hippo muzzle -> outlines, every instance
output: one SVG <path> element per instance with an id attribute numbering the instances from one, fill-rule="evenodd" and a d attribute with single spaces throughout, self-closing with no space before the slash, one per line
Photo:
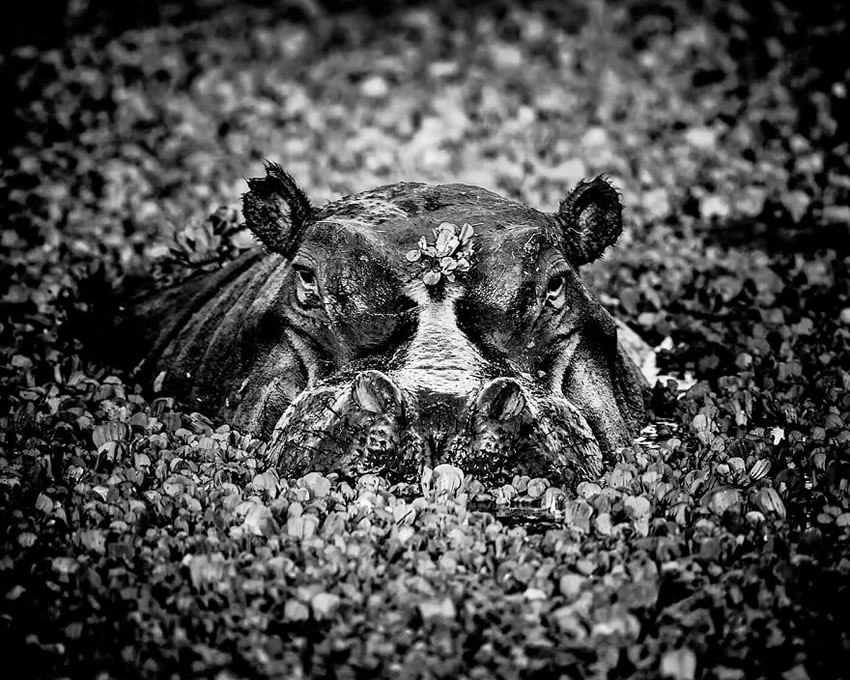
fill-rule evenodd
<path id="1" fill-rule="evenodd" d="M 223 413 L 235 426 L 269 437 L 268 460 L 283 473 L 293 476 L 307 471 L 380 472 L 393 479 L 414 479 L 425 467 L 449 462 L 480 478 L 495 481 L 521 473 L 566 482 L 599 476 L 605 458 L 630 441 L 642 423 L 644 381 L 618 340 L 615 322 L 582 281 L 577 268 L 599 257 L 623 229 L 618 193 L 602 178 L 579 184 L 554 214 L 542 213 L 479 188 L 462 185 L 393 184 L 346 198 L 316 210 L 286 172 L 271 163 L 264 178 L 250 180 L 243 210 L 246 222 L 268 251 L 249 254 L 218 271 L 200 276 L 144 302 L 137 310 L 137 334 L 149 339 L 147 370 L 166 375 L 166 388 L 193 400 L 202 409 Z"/>
<path id="2" fill-rule="evenodd" d="M 515 378 L 497 377 L 467 394 L 406 393 L 388 375 L 374 369 L 360 372 L 351 382 L 340 386 L 324 385 L 305 391 L 284 413 L 273 432 L 269 457 L 282 472 L 293 475 L 305 469 L 342 470 L 352 474 L 377 471 L 391 478 L 412 478 L 424 467 L 450 462 L 481 479 L 502 479 L 517 473 L 563 480 L 596 476 L 601 472 L 602 454 L 590 426 L 579 410 L 564 397 L 543 394 Z"/>

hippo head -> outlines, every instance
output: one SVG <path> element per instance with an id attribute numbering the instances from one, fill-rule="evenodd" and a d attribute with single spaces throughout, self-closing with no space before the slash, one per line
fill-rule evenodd
<path id="1" fill-rule="evenodd" d="M 630 441 L 643 417 L 642 378 L 617 342 L 616 323 L 580 279 L 579 267 L 598 258 L 622 231 L 621 206 L 617 192 L 602 178 L 580 183 L 553 214 L 540 212 L 474 186 L 396 183 L 348 197 L 314 210 L 303 193 L 280 167 L 269 163 L 265 178 L 251 180 L 244 201 L 245 221 L 270 252 L 280 254 L 287 265 L 274 313 L 283 317 L 305 370 L 305 382 L 277 420 L 269 424 L 271 461 L 288 474 L 308 469 L 377 470 L 396 478 L 412 476 L 424 466 L 449 462 L 476 476 L 499 480 L 518 473 L 566 481 L 599 475 L 604 457 Z"/>

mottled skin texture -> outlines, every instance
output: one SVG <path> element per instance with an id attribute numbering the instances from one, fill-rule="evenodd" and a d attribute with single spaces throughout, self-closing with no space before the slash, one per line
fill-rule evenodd
<path id="1" fill-rule="evenodd" d="M 604 455 L 629 442 L 643 420 L 643 379 L 617 340 L 615 322 L 581 281 L 577 268 L 599 256 L 621 233 L 620 206 L 616 192 L 601 179 L 580 185 L 554 214 L 543 213 L 474 186 L 400 183 L 364 192 L 314 209 L 283 170 L 270 164 L 265 178 L 251 180 L 244 211 L 247 223 L 266 246 L 224 267 L 157 294 L 136 306 L 134 332 L 149 351 L 141 370 L 151 375 L 166 370 L 165 389 L 193 401 L 201 411 L 222 413 L 238 428 L 271 437 L 270 460 L 288 474 L 310 469 L 379 470 L 396 477 L 412 476 L 424 465 L 452 462 L 477 475 L 495 478 L 519 471 L 570 480 L 599 474 Z M 454 281 L 425 286 L 420 268 L 404 255 L 442 222 L 474 226 L 472 268 Z"/>

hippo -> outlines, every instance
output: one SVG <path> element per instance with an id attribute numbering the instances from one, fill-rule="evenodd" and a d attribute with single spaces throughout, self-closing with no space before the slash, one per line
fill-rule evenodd
<path id="1" fill-rule="evenodd" d="M 373 471 L 398 480 L 413 478 L 427 467 L 448 462 L 484 480 L 510 479 L 516 473 L 570 483 L 600 475 L 604 461 L 631 442 L 643 424 L 645 380 L 618 338 L 618 324 L 581 280 L 578 268 L 599 258 L 622 232 L 622 208 L 618 192 L 603 176 L 579 183 L 552 214 L 539 211 L 474 185 L 401 182 L 366 191 L 316 207 L 281 166 L 267 162 L 264 177 L 250 179 L 243 200 L 243 219 L 261 245 L 214 271 L 200 273 L 137 302 L 126 328 L 145 349 L 138 375 L 159 376 L 164 390 L 208 413 L 219 414 L 240 431 L 255 433 L 267 440 L 267 462 L 288 476 L 315 471 L 355 474 Z"/>

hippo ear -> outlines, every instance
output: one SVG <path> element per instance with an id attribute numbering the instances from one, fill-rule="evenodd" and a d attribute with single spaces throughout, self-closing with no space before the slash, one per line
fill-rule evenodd
<path id="1" fill-rule="evenodd" d="M 307 196 L 297 185 L 291 176 L 282 169 L 277 163 L 265 162 L 266 177 L 248 179 L 249 191 L 243 195 L 243 212 L 247 226 L 253 233 L 270 251 L 282 254 L 288 259 L 292 257 L 299 246 L 313 210 Z"/>
<path id="2" fill-rule="evenodd" d="M 589 181 L 581 181 L 561 203 L 556 218 L 562 229 L 568 256 L 576 267 L 593 261 L 600 257 L 607 247 L 614 244 L 622 232 L 622 208 L 618 191 L 601 176 Z"/>

